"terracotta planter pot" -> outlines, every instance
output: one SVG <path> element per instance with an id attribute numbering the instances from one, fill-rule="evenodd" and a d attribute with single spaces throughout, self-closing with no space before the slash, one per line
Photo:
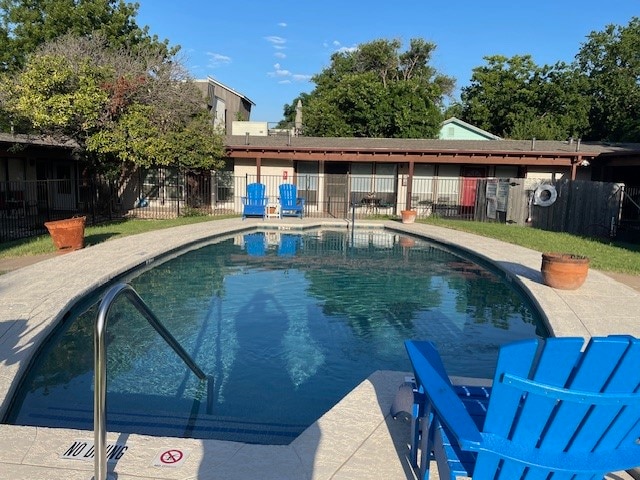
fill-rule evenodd
<path id="1" fill-rule="evenodd" d="M 86 217 L 76 217 L 57 221 L 45 222 L 45 226 L 49 232 L 56 247 L 61 253 L 81 249 L 84 247 L 84 233 Z"/>
<path id="2" fill-rule="evenodd" d="M 417 211 L 415 210 L 402 210 L 401 213 L 402 219 L 402 223 L 414 223 L 416 219 L 417 215 Z"/>
<path id="3" fill-rule="evenodd" d="M 566 253 L 560 253 L 551 252 L 542 254 L 542 260 L 541 271 L 544 284 L 556 289 L 573 290 L 579 288 L 585 281 L 588 273 L 589 263 L 589 259 L 583 256 Z"/>

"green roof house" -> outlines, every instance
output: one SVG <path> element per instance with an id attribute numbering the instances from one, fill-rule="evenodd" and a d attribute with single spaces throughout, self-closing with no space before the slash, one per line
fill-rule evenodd
<path id="1" fill-rule="evenodd" d="M 455 117 L 451 117 L 442 123 L 439 135 L 439 139 L 444 140 L 500 140 L 500 137 L 461 120 Z"/>

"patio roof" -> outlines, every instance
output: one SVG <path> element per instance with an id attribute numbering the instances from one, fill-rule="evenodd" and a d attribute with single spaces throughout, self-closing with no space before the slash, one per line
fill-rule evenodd
<path id="1" fill-rule="evenodd" d="M 554 165 L 569 166 L 584 160 L 590 160 L 604 153 L 618 153 L 640 152 L 640 144 L 609 144 L 590 142 L 564 141 L 516 140 L 492 140 L 488 141 L 419 139 L 351 138 L 287 136 L 247 136 L 226 136 L 225 143 L 228 156 L 232 158 L 267 158 L 297 160 L 349 161 L 373 162 L 460 163 L 524 165 Z"/>

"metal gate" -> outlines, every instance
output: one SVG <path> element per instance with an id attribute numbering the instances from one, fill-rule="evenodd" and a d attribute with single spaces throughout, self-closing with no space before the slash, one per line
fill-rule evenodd
<path id="1" fill-rule="evenodd" d="M 348 191 L 348 176 L 346 175 L 334 174 L 336 175 L 325 175 L 325 198 L 326 212 L 330 217 L 339 218 L 346 218 L 348 212 L 349 204 L 348 200 L 349 196 Z"/>

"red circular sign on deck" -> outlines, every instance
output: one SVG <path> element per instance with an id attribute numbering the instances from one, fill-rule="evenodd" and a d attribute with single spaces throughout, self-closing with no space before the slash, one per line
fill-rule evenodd
<path id="1" fill-rule="evenodd" d="M 164 452 L 160 455 L 160 459 L 161 463 L 166 464 L 173 464 L 178 462 L 182 459 L 184 455 L 182 451 L 177 449 L 173 449 Z"/>

